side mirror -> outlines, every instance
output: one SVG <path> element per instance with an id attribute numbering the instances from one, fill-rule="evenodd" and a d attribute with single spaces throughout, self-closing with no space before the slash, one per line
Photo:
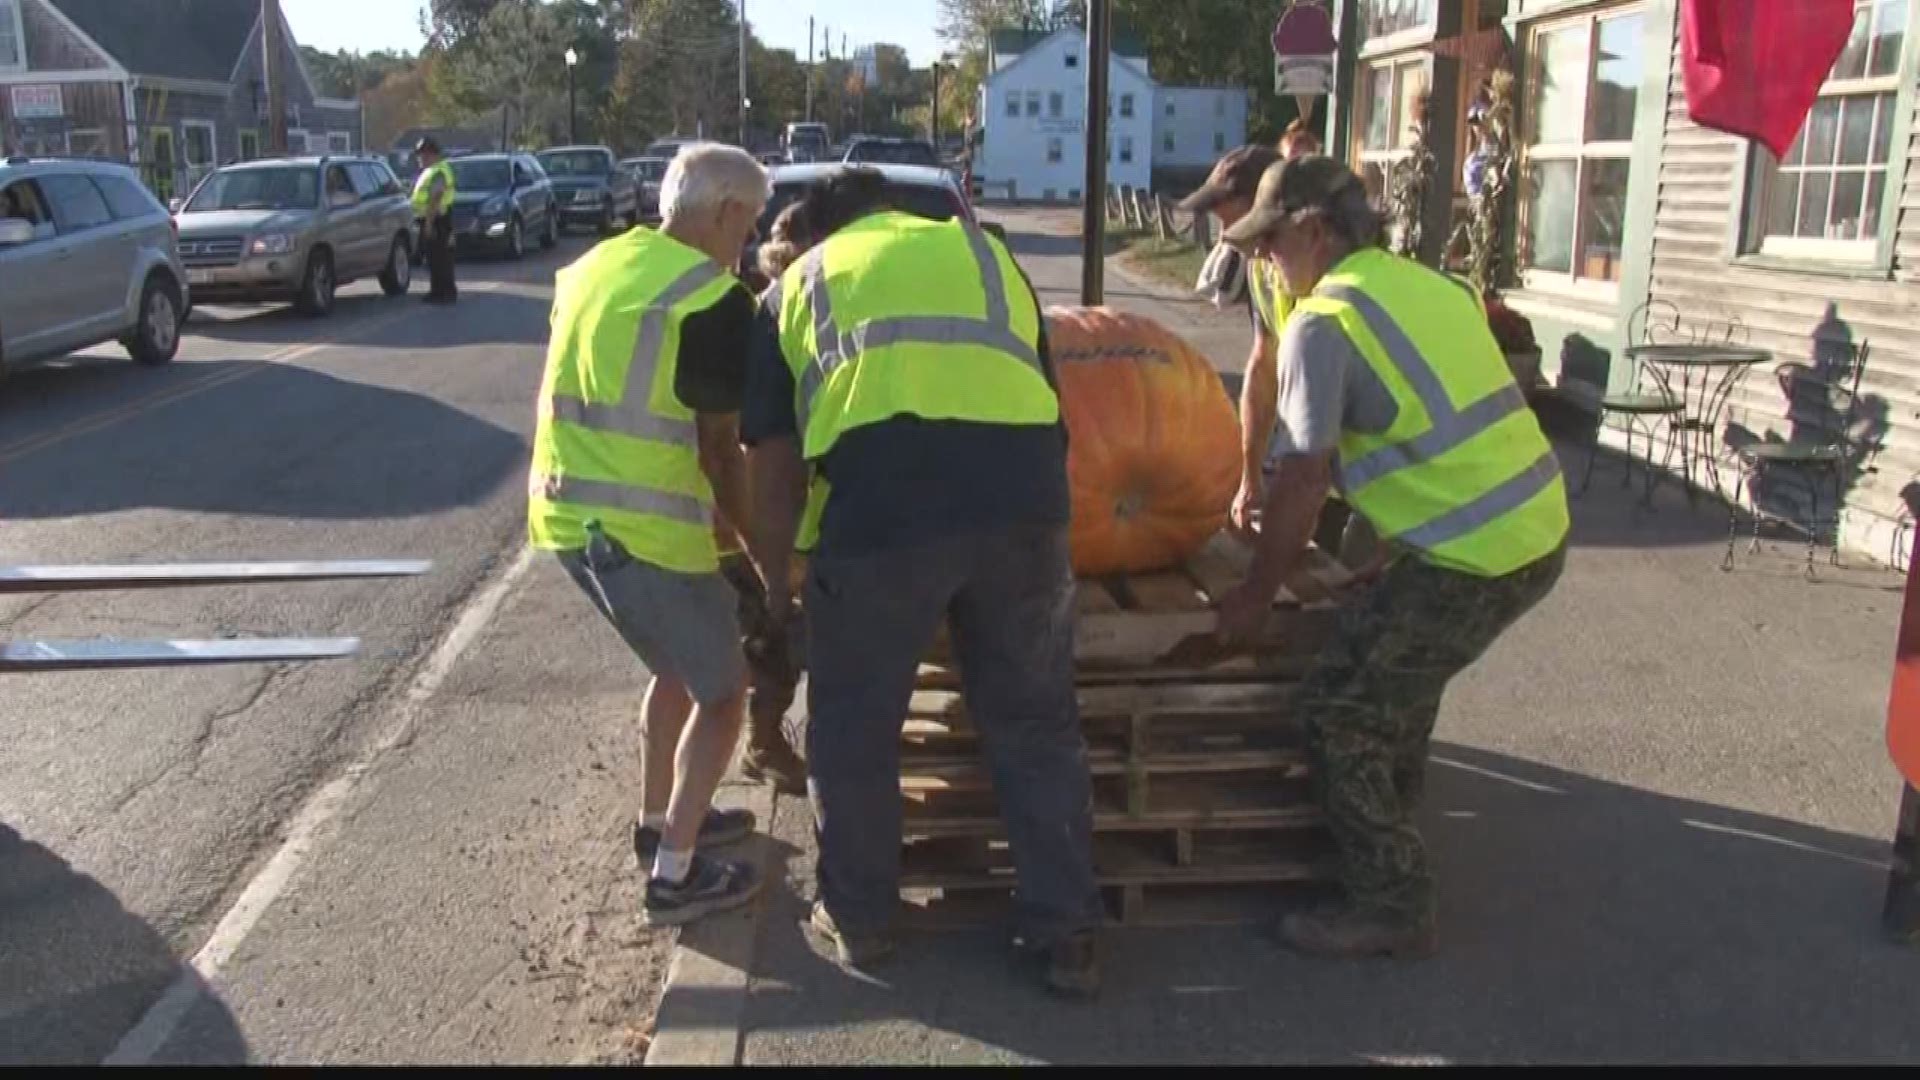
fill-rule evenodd
<path id="1" fill-rule="evenodd" d="M 185 205 L 185 199 L 176 197 L 169 200 L 168 209 L 171 214 L 177 214 L 181 212 Z"/>
<path id="2" fill-rule="evenodd" d="M 35 228 L 32 222 L 22 218 L 0 218 L 0 247 L 21 245 L 32 241 L 35 237 Z"/>
<path id="3" fill-rule="evenodd" d="M 982 221 L 979 226 L 984 231 L 1005 243 L 1008 239 L 1004 224 L 998 221 Z"/>

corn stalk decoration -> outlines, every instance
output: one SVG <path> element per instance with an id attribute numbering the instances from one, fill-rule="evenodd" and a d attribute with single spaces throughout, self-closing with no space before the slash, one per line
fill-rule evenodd
<path id="1" fill-rule="evenodd" d="M 1392 166 L 1388 181 L 1387 208 L 1393 227 L 1392 246 L 1397 254 L 1418 259 L 1423 237 L 1424 208 L 1437 171 L 1437 163 L 1430 144 L 1430 95 L 1422 91 L 1413 104 L 1406 155 Z"/>
<path id="2" fill-rule="evenodd" d="M 1449 255 L 1464 245 L 1466 277 L 1483 294 L 1496 289 L 1500 274 L 1501 235 L 1511 189 L 1512 149 L 1511 141 L 1513 74 L 1504 68 L 1494 70 L 1468 112 L 1468 128 L 1472 146 L 1465 163 L 1465 184 L 1468 195 L 1467 214 L 1449 239 Z"/>

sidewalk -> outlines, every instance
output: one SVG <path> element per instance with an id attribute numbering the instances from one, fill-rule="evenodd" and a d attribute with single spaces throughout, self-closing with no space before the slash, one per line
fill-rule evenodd
<path id="1" fill-rule="evenodd" d="M 1556 591 L 1450 691 L 1437 733 L 1423 827 L 1440 874 L 1442 953 L 1419 965 L 1307 961 L 1271 945 L 1256 926 L 1110 932 L 1104 998 L 1095 1006 L 1058 1003 L 1012 973 L 1002 935 L 990 928 L 913 936 L 877 983 L 847 975 L 818 955 L 801 925 L 813 894 L 810 820 L 804 800 L 778 799 L 768 849 L 776 882 L 755 914 L 683 934 L 676 967 L 733 957 L 737 983 L 671 984 L 662 1005 L 655 1057 L 696 1035 L 714 1063 L 762 1064 L 1664 1062 L 1896 1062 L 1920 1059 L 1909 999 L 1920 959 L 1881 940 L 1877 919 L 1899 785 L 1880 740 L 1902 579 L 1881 569 L 1822 569 L 1818 583 L 1803 580 L 1798 546 L 1774 545 L 1721 574 L 1726 522 L 1714 503 L 1691 508 L 1669 487 L 1647 515 L 1604 466 L 1590 495 L 1574 503 L 1575 535 L 1567 573 Z M 1212 311 L 1204 303 L 1167 300 L 1116 273 L 1109 301 L 1183 327 Z M 1041 291 L 1060 291 L 1065 261 L 1022 215 L 1004 214 Z M 1220 328 L 1208 348 L 1219 367 L 1237 371 L 1243 353 Z M 690 1034 L 675 1021 L 692 1004 L 702 1026 Z M 1584 464 L 1584 449 L 1561 448 L 1571 472 Z"/>

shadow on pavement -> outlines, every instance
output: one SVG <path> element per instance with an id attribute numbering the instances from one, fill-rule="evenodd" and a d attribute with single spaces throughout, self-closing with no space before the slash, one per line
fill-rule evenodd
<path id="1" fill-rule="evenodd" d="M 518 435 L 426 395 L 347 380 L 296 365 L 237 361 L 195 363 L 188 385 L 212 379 L 213 385 L 102 430 L 83 432 L 0 472 L 0 505 L 12 519 L 58 518 L 146 508 L 320 519 L 381 519 L 422 515 L 481 502 L 527 463 L 526 443 Z"/>
<path id="2" fill-rule="evenodd" d="M 52 851 L 0 823 L 0 1065 L 97 1064 L 105 1058 L 184 969 L 160 935 L 95 879 L 77 871 Z M 230 1012 L 204 987 L 198 1013 L 210 1021 L 197 1028 L 196 1060 L 239 1064 L 247 1061 L 248 1045 Z"/>
<path id="3" fill-rule="evenodd" d="M 1911 1023 L 1911 992 L 1920 958 L 1878 936 L 1888 843 L 1625 786 L 1467 747 L 1436 744 L 1423 825 L 1441 878 L 1443 951 L 1423 963 L 1308 961 L 1271 944 L 1258 927 L 1115 930 L 1108 943 L 1105 996 L 1093 1007 L 1055 1002 L 1012 971 L 1003 935 L 992 928 L 908 938 L 900 956 L 872 983 L 846 974 L 814 953 L 798 924 L 806 906 L 790 893 L 777 898 L 763 934 L 744 1044 L 746 1062 L 1083 1062 L 1088 1063 L 1909 1061 L 1920 1056 L 1920 1027 Z"/>

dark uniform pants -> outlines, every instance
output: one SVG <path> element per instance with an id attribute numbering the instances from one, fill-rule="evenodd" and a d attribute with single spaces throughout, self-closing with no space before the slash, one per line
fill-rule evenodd
<path id="1" fill-rule="evenodd" d="M 429 220 L 422 231 L 430 277 L 429 297 L 452 300 L 457 298 L 457 286 L 455 280 L 452 219 L 450 215 L 443 214 Z"/>
<path id="2" fill-rule="evenodd" d="M 1423 791 L 1428 749 L 1444 690 L 1453 677 L 1476 661 L 1507 628 L 1549 594 L 1564 568 L 1565 547 L 1503 578 L 1484 578 L 1436 567 L 1410 555 L 1399 558 L 1372 589 L 1356 598 L 1341 612 L 1339 628 L 1304 681 L 1296 709 L 1306 727 L 1315 791 L 1338 849 L 1341 882 L 1355 906 L 1396 919 L 1430 919 L 1435 896 L 1425 848 L 1412 816 Z"/>
<path id="3" fill-rule="evenodd" d="M 901 735 L 919 665 L 945 618 L 950 629 L 968 716 L 980 738 L 1009 841 L 1017 879 L 1016 916 L 1021 937 L 1041 947 L 1098 924 L 1100 907 L 1091 854 L 1092 794 L 1086 747 L 1078 716 L 1073 653 L 1075 594 L 1065 528 L 1028 527 L 1002 529 L 845 557 L 816 556 L 808 571 L 804 602 L 808 619 L 809 722 L 806 748 L 819 847 L 818 892 L 836 923 L 852 933 L 885 931 L 897 911 L 902 835 L 899 763 Z"/>

